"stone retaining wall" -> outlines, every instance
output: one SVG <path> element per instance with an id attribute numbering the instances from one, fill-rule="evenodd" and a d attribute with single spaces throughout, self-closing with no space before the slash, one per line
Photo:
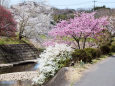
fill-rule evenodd
<path id="1" fill-rule="evenodd" d="M 24 44 L 11 44 L 9 45 L 0 45 L 0 64 L 5 63 L 17 62 L 20 61 L 31 60 L 35 59 L 39 57 L 40 51 L 33 46 L 34 45 Z"/>

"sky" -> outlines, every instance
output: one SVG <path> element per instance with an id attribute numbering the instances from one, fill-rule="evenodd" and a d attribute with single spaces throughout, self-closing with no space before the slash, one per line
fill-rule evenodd
<path id="1" fill-rule="evenodd" d="M 89 8 L 93 8 L 94 7 L 94 3 L 93 0 L 45 0 L 45 3 L 51 6 L 56 7 L 62 9 L 66 8 L 77 9 L 82 8 L 84 9 L 87 8 L 85 9 Z M 115 0 L 96 0 L 95 6 L 96 5 L 97 6 L 101 6 L 105 5 L 106 7 L 115 8 Z M 10 4 L 16 4 L 22 2 L 20 1 L 25 1 L 23 0 L 11 0 Z M 38 1 L 40 0 L 35 0 Z"/>

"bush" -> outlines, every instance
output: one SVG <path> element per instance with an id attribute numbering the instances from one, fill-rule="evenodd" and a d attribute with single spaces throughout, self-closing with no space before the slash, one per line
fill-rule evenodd
<path id="1" fill-rule="evenodd" d="M 74 62 L 79 61 L 83 60 L 81 61 L 85 62 L 91 62 L 93 60 L 91 59 L 99 58 L 101 55 L 101 50 L 99 49 L 89 48 L 85 48 L 87 49 L 82 50 L 84 49 L 76 49 L 73 53 L 72 55 L 73 59 Z"/>
<path id="2" fill-rule="evenodd" d="M 110 46 L 111 52 L 115 52 L 115 44 L 113 44 Z"/>
<path id="3" fill-rule="evenodd" d="M 97 55 L 96 51 L 97 53 L 96 49 L 90 48 L 86 48 L 85 51 L 87 55 L 90 59 L 94 59 L 97 57 L 96 53 Z"/>
<path id="4" fill-rule="evenodd" d="M 76 49 L 72 54 L 72 59 L 74 62 L 82 60 L 86 55 L 85 51 L 81 49 Z"/>
<path id="5" fill-rule="evenodd" d="M 100 47 L 102 54 L 106 54 L 110 53 L 110 49 L 109 45 L 104 45 Z"/>
<path id="6" fill-rule="evenodd" d="M 99 58 L 102 54 L 101 50 L 100 49 L 96 49 L 96 57 Z"/>
<path id="7" fill-rule="evenodd" d="M 79 61 L 83 60 L 81 61 L 86 62 L 92 61 L 90 59 L 90 57 L 88 57 L 87 52 L 86 54 L 85 50 L 81 49 L 76 49 L 73 53 L 72 55 L 73 59 L 74 62 Z"/>
<path id="8" fill-rule="evenodd" d="M 36 76 L 33 80 L 33 83 L 38 84 L 40 84 L 40 86 L 45 82 L 51 78 L 49 77 L 53 77 L 56 73 L 56 71 L 57 71 L 64 66 L 66 66 L 69 62 L 71 58 L 71 54 L 72 54 L 73 50 L 70 45 L 69 47 L 67 44 L 57 44 L 57 42 L 54 46 L 50 46 L 46 47 L 46 51 L 45 49 L 40 55 L 40 58 L 38 58 L 39 70 L 39 77 Z"/>

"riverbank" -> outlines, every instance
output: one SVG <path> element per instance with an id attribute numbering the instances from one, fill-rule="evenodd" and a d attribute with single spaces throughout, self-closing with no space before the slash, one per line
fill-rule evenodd
<path id="1" fill-rule="evenodd" d="M 12 67 L 18 65 L 30 63 L 37 63 L 37 59 L 32 59 L 34 60 L 28 60 L 16 62 L 14 62 L 7 64 L 0 64 L 0 68 L 8 67 Z"/>
<path id="2" fill-rule="evenodd" d="M 39 71 L 28 71 L 24 72 L 17 72 L 13 73 L 1 74 L 0 77 L 0 81 L 16 81 L 20 80 L 24 81 L 27 80 L 31 80 L 35 77 L 37 77 L 35 76 L 39 77 Z"/>

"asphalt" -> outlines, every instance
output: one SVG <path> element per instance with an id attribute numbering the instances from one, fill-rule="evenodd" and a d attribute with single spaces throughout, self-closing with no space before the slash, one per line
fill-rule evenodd
<path id="1" fill-rule="evenodd" d="M 115 86 L 115 56 L 112 56 L 103 61 L 97 64 L 90 69 L 86 72 L 85 72 L 83 76 L 80 80 L 81 81 L 76 82 L 73 86 Z"/>

